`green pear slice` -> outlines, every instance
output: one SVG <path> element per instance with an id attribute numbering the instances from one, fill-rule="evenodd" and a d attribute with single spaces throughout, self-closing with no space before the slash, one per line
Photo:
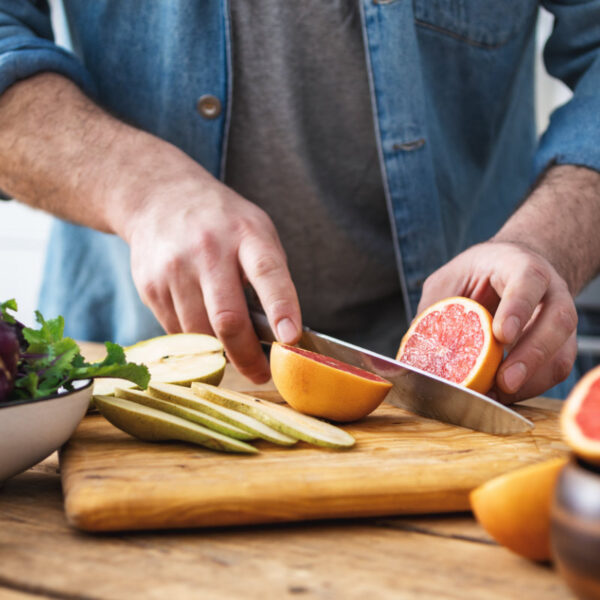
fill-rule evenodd
<path id="1" fill-rule="evenodd" d="M 95 378 L 93 386 L 93 399 L 97 396 L 101 396 L 114 395 L 117 387 L 124 389 L 127 388 L 139 388 L 132 382 L 127 380 L 116 378 Z"/>
<path id="2" fill-rule="evenodd" d="M 189 386 L 193 381 L 206 382 L 217 386 L 223 377 L 226 363 L 223 346 L 217 338 L 203 334 L 172 334 L 149 339 L 124 349 L 128 361 L 146 364 L 150 372 L 151 380 Z M 114 395 L 115 388 L 137 388 L 134 384 L 126 380 L 111 378 L 97 378 L 94 383 L 93 395 Z"/>
<path id="3" fill-rule="evenodd" d="M 160 382 L 189 386 L 195 381 L 206 382 L 217 386 L 223 377 L 226 361 L 224 354 L 210 354 L 202 355 L 193 354 L 189 355 L 171 355 L 163 357 L 153 362 L 146 363 L 150 371 L 151 381 Z"/>
<path id="4" fill-rule="evenodd" d="M 246 442 L 232 438 L 177 416 L 121 398 L 106 396 L 98 396 L 95 402 L 96 406 L 102 415 L 115 426 L 125 432 L 141 440 L 153 442 L 178 440 L 197 444 L 217 451 L 256 454 L 258 450 Z"/>
<path id="5" fill-rule="evenodd" d="M 179 334 L 171 334 L 160 336 L 139 342 L 125 349 L 128 360 L 136 362 L 153 362 L 165 356 L 208 354 L 215 353 L 223 354 L 224 348 L 222 344 L 216 337 L 204 334 L 192 333 L 181 333 Z"/>
<path id="6" fill-rule="evenodd" d="M 167 383 L 155 383 L 151 381 L 148 388 L 149 393 L 165 400 L 199 411 L 204 412 L 218 419 L 222 420 L 248 432 L 257 437 L 279 445 L 290 446 L 296 443 L 297 439 L 289 436 L 248 415 L 225 407 L 197 396 L 190 388 Z"/>
<path id="7" fill-rule="evenodd" d="M 256 419 L 285 434 L 315 445 L 341 449 L 351 447 L 355 444 L 355 440 L 352 436 L 342 429 L 320 420 L 300 413 L 288 407 L 230 390 L 203 383 L 192 383 L 192 392 L 205 399 L 227 408 L 241 412 Z"/>
<path id="8" fill-rule="evenodd" d="M 193 409 L 164 400 L 143 391 L 129 388 L 124 389 L 120 388 L 115 388 L 115 397 L 123 398 L 185 419 L 199 424 L 230 437 L 243 440 L 249 440 L 256 439 L 256 436 L 233 425 L 210 415 Z"/>

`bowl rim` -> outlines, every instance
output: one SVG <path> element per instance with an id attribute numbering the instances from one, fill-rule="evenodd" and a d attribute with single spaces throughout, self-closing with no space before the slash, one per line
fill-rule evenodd
<path id="1" fill-rule="evenodd" d="M 93 378 L 76 380 L 71 383 L 75 386 L 73 390 L 66 390 L 62 392 L 58 392 L 52 395 L 39 398 L 25 398 L 13 400 L 5 402 L 0 402 L 0 410 L 11 407 L 27 404 L 32 404 L 66 397 L 77 392 L 87 389 L 93 385 Z"/>

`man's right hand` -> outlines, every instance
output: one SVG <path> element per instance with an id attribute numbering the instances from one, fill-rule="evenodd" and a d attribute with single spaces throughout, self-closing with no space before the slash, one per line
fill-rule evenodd
<path id="1" fill-rule="evenodd" d="M 257 383 L 269 379 L 268 366 L 249 319 L 243 286 L 247 281 L 256 291 L 278 340 L 293 344 L 300 336 L 301 320 L 299 304 L 287 265 L 285 254 L 274 226 L 266 213 L 194 165 L 184 178 L 161 185 L 153 182 L 146 192 L 138 210 L 131 216 L 125 236 L 131 247 L 131 265 L 134 281 L 144 303 L 148 305 L 167 332 L 197 332 L 214 333 L 224 344 L 228 357 L 240 372 Z"/>
<path id="2" fill-rule="evenodd" d="M 253 286 L 279 340 L 293 344 L 300 336 L 301 318 L 297 295 L 287 267 L 285 255 L 272 222 L 264 212 L 221 183 L 183 152 L 163 140 L 118 121 L 93 103 L 70 81 L 55 73 L 43 73 L 15 83 L 0 96 L 0 188 L 21 201 L 65 219 L 122 237 L 131 247 L 133 277 L 141 297 L 168 332 L 195 332 L 214 333 L 222 340 L 231 363 L 256 383 L 268 379 L 268 366 L 249 319 L 243 288 L 246 281 Z"/>

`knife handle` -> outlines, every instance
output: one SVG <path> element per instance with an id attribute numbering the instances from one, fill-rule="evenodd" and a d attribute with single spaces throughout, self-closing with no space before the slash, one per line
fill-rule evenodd
<path id="1" fill-rule="evenodd" d="M 260 341 L 269 344 L 276 341 L 276 337 L 271 327 L 265 314 L 259 311 L 253 310 L 249 310 L 249 314 L 256 333 Z"/>

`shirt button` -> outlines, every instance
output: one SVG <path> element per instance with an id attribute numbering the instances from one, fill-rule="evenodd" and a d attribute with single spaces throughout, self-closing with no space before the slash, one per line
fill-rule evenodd
<path id="1" fill-rule="evenodd" d="M 198 99 L 197 104 L 197 110 L 200 115 L 207 119 L 214 119 L 218 117 L 221 113 L 222 108 L 221 103 L 218 98 L 212 95 L 203 95 Z"/>

